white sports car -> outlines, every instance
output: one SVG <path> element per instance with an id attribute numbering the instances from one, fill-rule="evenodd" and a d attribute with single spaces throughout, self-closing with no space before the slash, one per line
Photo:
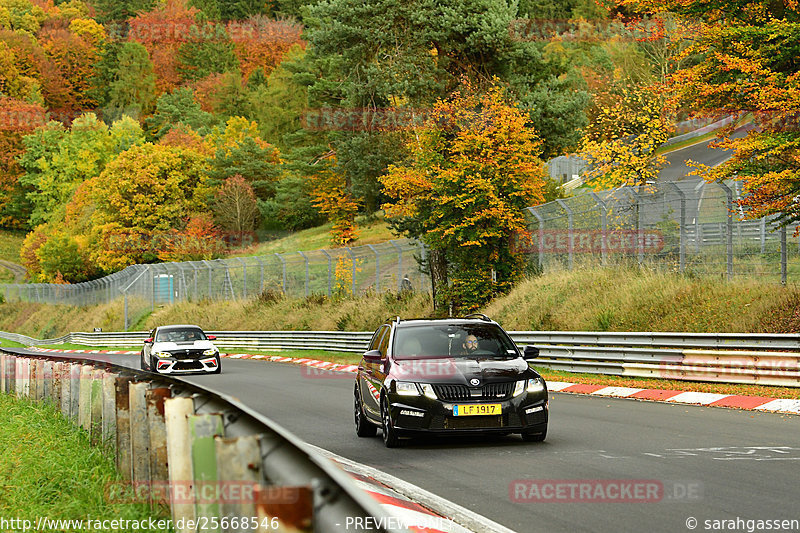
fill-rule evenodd
<path id="1" fill-rule="evenodd" d="M 217 338 L 205 334 L 200 327 L 192 325 L 171 325 L 156 328 L 150 332 L 150 336 L 145 341 L 141 354 L 141 369 L 165 374 L 178 373 L 220 373 L 221 369 L 220 352 L 212 342 Z"/>

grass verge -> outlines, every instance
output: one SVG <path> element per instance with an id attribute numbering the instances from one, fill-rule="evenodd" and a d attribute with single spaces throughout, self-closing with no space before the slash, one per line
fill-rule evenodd
<path id="1" fill-rule="evenodd" d="M 0 448 L 3 452 L 0 456 L 0 515 L 8 519 L 13 517 L 35 521 L 39 517 L 71 520 L 102 519 L 147 520 L 154 515 L 146 504 L 112 503 L 105 496 L 108 485 L 121 480 L 110 457 L 100 448 L 91 446 L 87 433 L 77 429 L 50 404 L 33 402 L 0 393 Z M 83 530 L 80 528 L 53 528 L 53 530 Z"/>

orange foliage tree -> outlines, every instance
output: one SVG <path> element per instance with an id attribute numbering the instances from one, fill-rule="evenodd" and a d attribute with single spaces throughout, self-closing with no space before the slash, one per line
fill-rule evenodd
<path id="1" fill-rule="evenodd" d="M 228 23 L 228 31 L 234 43 L 234 52 L 239 60 L 241 72 L 245 80 L 259 67 L 263 72 L 266 76 L 280 63 L 292 45 L 297 44 L 304 46 L 302 39 L 302 26 L 294 22 L 285 20 L 274 20 L 262 15 L 256 15 L 243 22 L 236 22 L 232 21 Z"/>
<path id="2" fill-rule="evenodd" d="M 800 6 L 795 2 L 769 2 L 765 0 L 744 0 L 735 4 L 724 0 L 622 0 L 627 8 L 653 13 L 669 11 L 696 21 L 693 41 L 683 55 L 693 58 L 691 62 L 670 76 L 668 86 L 674 101 L 701 116 L 720 117 L 729 114 L 752 114 L 755 126 L 745 137 L 733 138 L 731 127 L 720 131 L 718 146 L 733 151 L 730 159 L 713 168 L 697 165 L 697 173 L 709 180 L 740 179 L 744 185 L 740 204 L 746 216 L 755 218 L 770 216 L 786 224 L 800 220 L 800 76 L 797 59 L 800 54 Z"/>
<path id="3" fill-rule="evenodd" d="M 429 246 L 435 305 L 442 311 L 452 305 L 457 309 L 475 309 L 496 294 L 508 291 L 524 272 L 524 256 L 513 246 L 514 236 L 527 229 L 523 208 L 543 202 L 544 168 L 540 159 L 541 141 L 529 124 L 527 115 L 507 99 L 504 89 L 496 81 L 484 94 L 476 94 L 468 85 L 447 100 L 438 102 L 426 124 L 407 142 L 413 163 L 405 166 L 390 166 L 388 174 L 381 178 L 386 193 L 393 201 L 383 206 L 396 228 L 410 236 L 420 238 Z"/>

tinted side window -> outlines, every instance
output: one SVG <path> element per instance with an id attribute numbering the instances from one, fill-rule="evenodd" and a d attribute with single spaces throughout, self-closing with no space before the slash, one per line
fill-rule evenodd
<path id="1" fill-rule="evenodd" d="M 389 341 L 391 334 L 391 327 L 385 327 L 385 334 L 381 338 L 379 342 L 378 348 L 383 356 L 387 356 L 388 350 Z"/>
<path id="2" fill-rule="evenodd" d="M 373 350 L 380 349 L 379 347 L 385 336 L 388 328 L 386 326 L 382 326 L 376 333 L 373 337 L 371 341 L 369 346 L 369 350 Z"/>

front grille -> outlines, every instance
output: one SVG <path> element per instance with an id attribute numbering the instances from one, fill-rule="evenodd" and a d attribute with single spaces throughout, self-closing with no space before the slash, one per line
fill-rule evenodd
<path id="1" fill-rule="evenodd" d="M 471 399 L 469 389 L 464 385 L 433 385 L 435 393 L 439 399 L 446 401 L 458 401 Z"/>
<path id="2" fill-rule="evenodd" d="M 504 383 L 493 383 L 484 385 L 480 390 L 480 394 L 476 395 L 472 395 L 470 389 L 464 385 L 433 385 L 435 393 L 439 399 L 446 401 L 485 400 L 497 400 L 508 399 L 512 394 L 515 382 L 506 382 Z"/>
<path id="3" fill-rule="evenodd" d="M 187 359 L 198 359 L 203 356 L 204 349 L 179 349 L 171 351 L 172 358 L 173 357 L 180 360 Z"/>
<path id="4" fill-rule="evenodd" d="M 484 399 L 503 399 L 507 398 L 512 394 L 515 383 L 513 382 L 508 382 L 504 383 L 495 383 L 484 385 L 482 390 Z"/>
<path id="5" fill-rule="evenodd" d="M 498 428 L 503 427 L 501 414 L 496 416 L 475 416 L 453 417 L 446 417 L 444 421 L 444 427 L 447 429 L 481 429 Z"/>
<path id="6" fill-rule="evenodd" d="M 198 370 L 203 368 L 203 365 L 198 361 L 178 361 L 173 368 L 173 370 Z"/>

